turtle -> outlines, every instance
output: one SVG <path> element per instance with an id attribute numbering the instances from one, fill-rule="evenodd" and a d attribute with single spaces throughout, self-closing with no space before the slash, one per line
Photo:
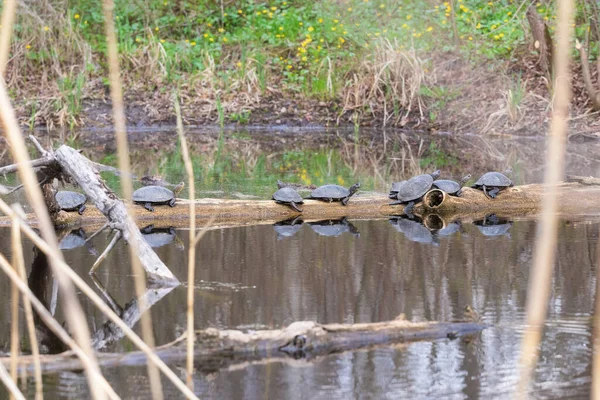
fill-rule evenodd
<path id="1" fill-rule="evenodd" d="M 360 237 L 360 233 L 357 228 L 344 217 L 337 220 L 324 220 L 312 222 L 308 223 L 314 231 L 318 234 L 322 236 L 327 236 L 336 237 L 340 235 L 345 232 L 349 232 L 356 237 Z"/>
<path id="2" fill-rule="evenodd" d="M 310 196 L 307 197 L 307 199 L 315 199 L 329 202 L 340 201 L 342 205 L 346 206 L 350 197 L 354 195 L 360 186 L 360 183 L 356 183 L 348 189 L 342 186 L 333 184 L 324 185 L 317 188 L 311 192 Z"/>
<path id="3" fill-rule="evenodd" d="M 277 234 L 277 240 L 281 240 L 286 237 L 291 237 L 295 235 L 302 227 L 304 221 L 299 217 L 288 219 L 288 220 L 278 222 L 273 225 L 273 228 Z"/>
<path id="4" fill-rule="evenodd" d="M 174 192 L 164 187 L 152 185 L 150 186 L 145 186 L 136 190 L 133 194 L 133 199 L 134 203 L 143 205 L 147 210 L 153 212 L 154 210 L 153 205 L 169 205 L 170 207 L 174 207 L 176 203 Z"/>
<path id="5" fill-rule="evenodd" d="M 298 204 L 303 204 L 303 199 L 296 190 L 290 187 L 282 187 L 275 192 L 271 198 L 280 204 L 284 204 L 299 212 L 302 212 L 302 209 L 298 207 Z"/>
<path id="6" fill-rule="evenodd" d="M 79 214 L 82 215 L 86 208 L 85 204 L 87 200 L 86 196 L 80 193 L 69 191 L 58 191 L 55 196 L 55 198 L 61 210 L 66 211 L 78 211 Z"/>
<path id="7" fill-rule="evenodd" d="M 490 198 L 496 198 L 497 194 L 502 190 L 508 187 L 512 187 L 513 183 L 507 176 L 499 172 L 487 172 L 479 178 L 477 182 L 472 186 L 472 188 L 484 190 L 483 191 L 485 195 Z"/>
<path id="8" fill-rule="evenodd" d="M 445 192 L 449 195 L 460 197 L 462 193 L 462 188 L 471 178 L 471 174 L 468 174 L 461 179 L 459 183 L 453 180 L 439 179 L 434 181 L 433 186 Z"/>
<path id="9" fill-rule="evenodd" d="M 406 181 L 400 181 L 396 182 L 393 182 L 390 190 L 389 197 L 391 199 L 396 199 L 398 192 L 404 183 L 406 183 Z"/>
<path id="10" fill-rule="evenodd" d="M 420 175 L 413 177 L 400 186 L 395 202 L 390 203 L 390 205 L 404 204 L 407 203 L 404 209 L 404 213 L 409 217 L 413 216 L 412 211 L 414 204 L 420 200 L 431 188 L 433 183 L 440 175 L 441 171 L 439 170 L 432 173 Z"/>

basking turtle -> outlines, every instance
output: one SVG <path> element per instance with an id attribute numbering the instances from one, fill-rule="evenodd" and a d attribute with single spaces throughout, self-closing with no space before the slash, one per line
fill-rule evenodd
<path id="1" fill-rule="evenodd" d="M 513 186 L 513 182 L 505 175 L 501 173 L 497 172 L 487 172 L 479 178 L 477 182 L 472 186 L 472 188 L 484 190 L 483 191 L 485 195 L 490 198 L 495 198 L 500 191 L 509 187 Z"/>
<path id="2" fill-rule="evenodd" d="M 435 180 L 432 185 L 434 186 L 450 195 L 460 197 L 462 193 L 462 188 L 471 178 L 471 174 L 468 174 L 461 179 L 459 183 L 453 180 L 448 180 L 444 179 L 440 180 Z"/>
<path id="3" fill-rule="evenodd" d="M 283 221 L 278 222 L 273 225 L 273 228 L 277 234 L 277 240 L 281 240 L 286 237 L 291 237 L 295 235 L 302 227 L 304 221 L 299 217 L 295 217 L 297 218 L 290 219 Z"/>
<path id="4" fill-rule="evenodd" d="M 302 212 L 302 209 L 298 207 L 298 204 L 303 204 L 303 200 L 296 190 L 290 187 L 282 187 L 275 192 L 271 198 L 280 204 L 284 204 L 289 206 L 293 209 L 299 212 Z"/>
<path id="5" fill-rule="evenodd" d="M 434 181 L 436 179 L 440 176 L 440 169 L 430 174 L 425 174 L 416 176 L 410 179 L 400 186 L 396 196 L 397 201 L 390 203 L 390 205 L 404 204 L 407 203 L 404 209 L 404 213 L 409 217 L 413 216 L 412 211 L 414 204 L 420 200 L 431 188 Z"/>
<path id="6" fill-rule="evenodd" d="M 406 183 L 406 181 L 399 181 L 397 182 L 393 182 L 390 190 L 389 197 L 391 199 L 396 199 L 397 197 L 398 192 L 404 183 Z"/>
<path id="7" fill-rule="evenodd" d="M 178 193 L 183 187 L 183 182 L 175 188 L 176 192 L 161 186 L 147 186 L 137 189 L 133 194 L 133 199 L 134 203 L 143 205 L 147 210 L 153 212 L 154 210 L 153 205 L 169 205 L 170 207 L 174 207 L 176 203 L 175 197 L 175 193 Z"/>
<path id="8" fill-rule="evenodd" d="M 322 236 L 328 236 L 335 237 L 340 236 L 343 232 L 348 232 L 352 234 L 356 237 L 360 237 L 360 233 L 357 228 L 344 217 L 337 220 L 324 220 L 312 222 L 308 223 L 314 231 L 318 234 Z"/>
<path id="9" fill-rule="evenodd" d="M 77 211 L 81 216 L 86 208 L 85 204 L 87 199 L 86 196 L 80 193 L 69 191 L 58 191 L 55 196 L 56 201 L 60 208 L 64 211 Z"/>
<path id="10" fill-rule="evenodd" d="M 360 186 L 360 183 L 356 183 L 348 189 L 344 187 L 338 185 L 332 184 L 321 186 L 314 190 L 311 194 L 307 199 L 315 199 L 329 202 L 340 201 L 345 207 L 350 197 L 354 195 Z"/>

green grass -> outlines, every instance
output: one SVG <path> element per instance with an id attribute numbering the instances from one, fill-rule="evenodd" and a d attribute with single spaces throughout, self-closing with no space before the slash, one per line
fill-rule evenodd
<path id="1" fill-rule="evenodd" d="M 219 122 L 233 121 L 243 123 L 244 117 L 238 113 L 223 112 L 223 101 L 232 92 L 256 91 L 263 93 L 270 87 L 322 100 L 339 99 L 363 61 L 375 59 L 376 47 L 384 40 L 389 40 L 394 51 L 413 50 L 426 60 L 431 52 L 461 51 L 465 56 L 504 59 L 512 57 L 516 48 L 525 46 L 526 8 L 522 2 L 511 0 L 454 0 L 450 2 L 400 0 L 351 0 L 344 2 L 297 0 L 280 0 L 264 1 L 246 0 L 221 3 L 196 0 L 181 2 L 170 0 L 152 0 L 145 2 L 116 2 L 115 19 L 124 75 L 130 82 L 146 82 L 150 90 L 170 90 L 164 86 L 174 86 L 194 92 L 195 86 L 210 87 L 214 96 L 219 95 L 217 103 Z M 15 28 L 15 41 L 28 63 L 22 71 L 42 69 L 49 73 L 47 78 L 58 83 L 57 107 L 65 108 L 70 115 L 81 113 L 82 84 L 106 76 L 105 54 L 106 50 L 101 2 L 88 0 L 53 3 L 57 16 L 43 18 L 47 25 L 40 26 L 40 20 L 24 14 Z M 537 3 L 537 10 L 553 32 L 555 20 L 554 3 Z M 577 35 L 581 40 L 588 28 L 580 2 L 577 20 Z M 393 92 L 387 92 L 389 106 L 395 116 L 402 114 L 402 104 Z M 58 74 L 52 64 L 63 66 Z M 67 118 L 67 124 L 74 124 L 74 118 Z"/>

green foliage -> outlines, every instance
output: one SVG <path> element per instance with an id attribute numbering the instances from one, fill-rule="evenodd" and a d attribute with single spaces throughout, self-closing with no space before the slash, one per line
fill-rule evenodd
<path id="1" fill-rule="evenodd" d="M 419 160 L 420 167 L 427 170 L 433 168 L 439 169 L 448 166 L 453 166 L 457 164 L 458 160 L 457 158 L 451 155 L 446 153 L 438 147 L 436 143 L 432 141 L 429 146 L 427 153 L 424 157 Z"/>

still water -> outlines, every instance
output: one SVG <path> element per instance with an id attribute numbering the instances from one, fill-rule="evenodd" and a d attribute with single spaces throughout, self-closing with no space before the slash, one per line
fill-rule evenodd
<path id="1" fill-rule="evenodd" d="M 490 327 L 469 343 L 449 339 L 398 346 L 389 346 L 328 356 L 307 362 L 301 360 L 243 365 L 199 373 L 194 376 L 196 393 L 203 399 L 224 399 L 471 398 L 505 398 L 514 389 L 520 339 L 524 329 L 524 311 L 537 223 L 528 220 L 504 221 L 492 226 L 464 223 L 433 234 L 404 220 L 350 220 L 336 226 L 303 224 L 290 226 L 259 225 L 210 230 L 201 241 L 197 255 L 197 281 L 169 291 L 150 308 L 157 345 L 175 340 L 185 329 L 186 285 L 194 284 L 196 328 L 275 329 L 298 320 L 313 320 L 320 323 L 389 321 L 402 313 L 411 321 L 461 319 L 463 307 L 471 304 Z M 559 237 L 549 314 L 534 385 L 536 398 L 583 398 L 589 396 L 592 347 L 590 320 L 593 310 L 599 222 L 562 220 L 559 227 Z M 125 309 L 135 297 L 127 246 L 121 241 L 99 270 L 99 282 L 113 301 Z M 156 240 L 158 254 L 182 282 L 186 277 L 188 231 L 164 229 Z M 107 378 L 123 398 L 148 398 L 150 394 L 146 368 L 117 368 L 104 371 Z M 94 251 L 101 252 L 109 240 L 106 233 L 93 238 L 90 246 L 75 247 L 81 240 L 72 236 L 63 244 L 66 261 L 99 292 L 87 273 L 95 258 Z M 45 376 L 45 398 L 87 398 L 86 381 L 82 373 L 71 372 Z M 30 241 L 24 241 L 30 284 L 47 305 L 52 308 L 52 279 Z M 0 324 L 8 328 L 10 320 L 9 285 L 0 279 Z M 100 332 L 107 320 L 82 298 L 91 332 Z M 104 351 L 129 351 L 135 348 L 126 338 L 106 344 Z M 0 252 L 10 256 L 10 230 L 0 228 Z M 9 352 L 9 328 L 0 330 L 0 352 Z M 168 381 L 162 380 L 169 399 L 181 397 Z M 48 351 L 62 350 L 49 336 L 43 344 Z M 61 323 L 65 319 L 59 304 L 54 314 Z M 184 364 L 171 366 L 182 376 Z M 33 384 L 24 390 L 32 395 Z"/>

